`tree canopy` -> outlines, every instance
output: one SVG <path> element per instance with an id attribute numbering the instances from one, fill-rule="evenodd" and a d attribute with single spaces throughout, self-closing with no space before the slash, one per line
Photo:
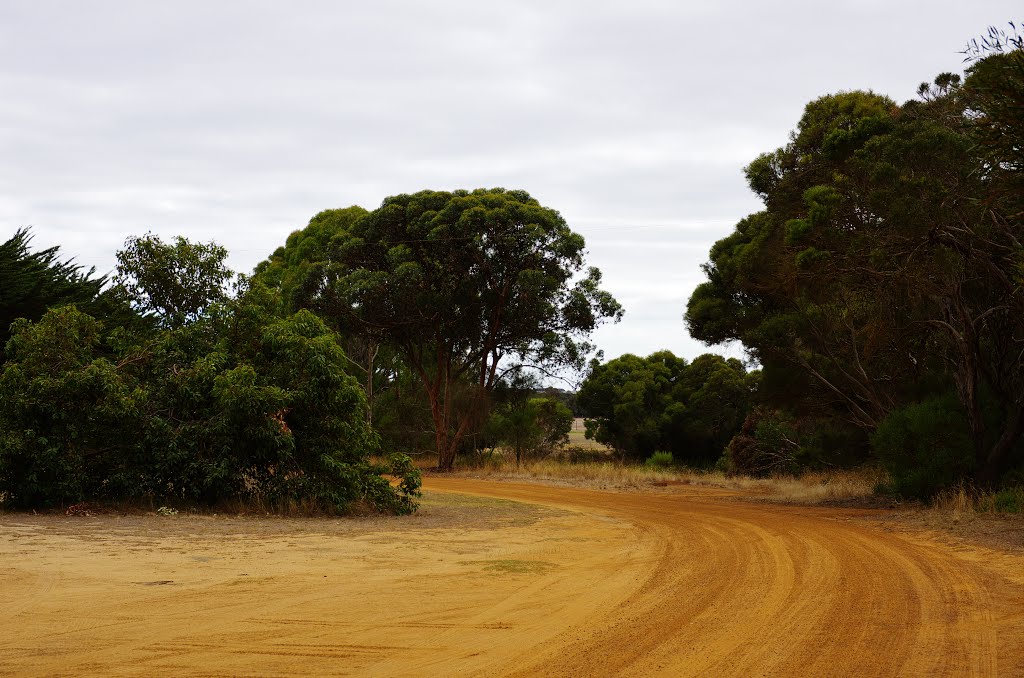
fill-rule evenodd
<path id="1" fill-rule="evenodd" d="M 211 305 L 227 300 L 226 285 L 234 275 L 226 266 L 227 250 L 216 243 L 193 243 L 180 236 L 176 237 L 173 243 L 164 243 L 157 235 L 130 236 L 123 249 L 117 253 L 117 272 L 114 281 L 133 302 L 140 313 L 153 317 L 161 326 L 178 327 L 201 317 Z"/>
<path id="2" fill-rule="evenodd" d="M 756 373 L 748 373 L 740 361 L 711 354 L 702 355 L 690 363 L 668 351 L 660 351 L 643 358 L 630 354 L 623 355 L 604 364 L 594 364 L 579 391 L 577 400 L 587 419 L 587 436 L 616 449 L 623 457 L 639 460 L 645 459 L 657 451 L 671 452 L 675 460 L 700 466 L 712 464 L 720 457 L 725 446 L 738 430 L 751 405 L 758 378 Z"/>
<path id="3" fill-rule="evenodd" d="M 84 306 L 96 306 L 107 281 L 105 277 L 95 277 L 93 268 L 85 271 L 71 260 L 60 261 L 58 246 L 33 252 L 30 247 L 32 238 L 30 230 L 23 228 L 17 230 L 11 238 L 0 245 L 0 364 L 4 356 L 4 347 L 10 337 L 10 326 L 18 317 L 38 321 L 50 307 L 68 304 L 78 304 Z"/>
<path id="4" fill-rule="evenodd" d="M 324 287 L 337 278 L 339 264 L 331 256 L 332 241 L 337 237 L 345 235 L 355 222 L 369 213 L 358 205 L 346 208 L 325 210 L 315 215 L 304 229 L 296 230 L 289 235 L 284 246 L 280 247 L 266 260 L 256 265 L 255 276 L 264 284 L 280 291 L 287 308 L 293 312 L 303 308 L 318 309 L 324 302 Z M 327 321 L 341 321 L 345 318 L 336 313 L 324 315 Z"/>
<path id="5" fill-rule="evenodd" d="M 592 347 L 585 339 L 605 319 L 619 320 L 623 310 L 610 294 L 600 288 L 601 276 L 596 268 L 585 268 L 583 238 L 572 231 L 557 212 L 545 207 L 524 191 L 481 189 L 470 191 L 426 191 L 387 198 L 377 210 L 360 215 L 356 209 L 325 212 L 258 271 L 260 275 L 271 275 L 277 264 L 294 272 L 303 301 L 346 331 L 391 348 L 421 383 L 429 401 L 439 468 L 451 468 L 459 444 L 475 421 L 483 421 L 473 407 L 486 407 L 487 395 L 499 381 L 501 365 L 521 361 L 550 368 L 582 366 Z M 325 239 L 329 244 L 323 261 L 313 261 L 298 252 L 310 240 L 310 257 L 320 257 Z M 296 256 L 289 264 L 289 246 Z"/>
<path id="6" fill-rule="evenodd" d="M 750 188 L 764 200 L 765 209 L 740 221 L 732 234 L 716 243 L 704 268 L 708 278 L 691 296 L 685 318 L 692 335 L 709 343 L 739 339 L 765 368 L 764 399 L 803 416 L 839 417 L 869 433 L 903 408 L 943 392 L 956 393 L 971 436 L 971 467 L 978 479 L 990 484 L 1012 464 L 1024 426 L 1024 303 L 1019 274 L 1022 226 L 1013 134 L 1019 134 L 1021 91 L 1000 75 L 1019 66 L 1020 51 L 979 61 L 962 85 L 959 76 L 944 73 L 920 89 L 921 99 L 900 105 L 870 92 L 847 92 L 811 101 L 787 146 L 756 158 L 746 170 Z"/>

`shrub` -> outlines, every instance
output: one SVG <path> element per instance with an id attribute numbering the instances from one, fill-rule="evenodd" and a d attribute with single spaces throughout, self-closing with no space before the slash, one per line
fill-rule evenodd
<path id="1" fill-rule="evenodd" d="M 734 436 L 727 446 L 723 457 L 724 463 L 720 461 L 718 466 L 724 466 L 727 473 L 757 476 L 765 476 L 780 472 L 793 472 L 796 468 L 796 456 L 799 449 L 796 432 L 792 423 L 781 413 L 758 407 L 746 417 L 739 433 Z"/>
<path id="2" fill-rule="evenodd" d="M 6 503 L 23 508 L 75 503 L 88 498 L 116 499 L 138 492 L 141 485 L 130 441 L 144 393 L 134 380 L 106 358 L 98 356 L 102 323 L 70 306 L 52 309 L 37 324 L 21 319 L 12 324 L 12 337 L 7 345 L 8 362 L 0 375 L 0 491 Z"/>
<path id="3" fill-rule="evenodd" d="M 982 501 L 982 510 L 989 510 L 1000 513 L 1013 513 L 1015 514 L 1024 513 L 1024 487 L 1015 487 L 1001 490 Z"/>
<path id="4" fill-rule="evenodd" d="M 38 322 L 18 321 L 8 347 L 9 360 L 0 377 L 0 494 L 7 505 L 28 508 L 106 499 L 213 502 L 250 498 L 272 506 L 305 501 L 333 511 L 345 511 L 352 502 L 364 502 L 381 511 L 404 513 L 414 510 L 420 476 L 405 455 L 393 456 L 386 467 L 370 463 L 369 456 L 378 449 L 377 437 L 365 420 L 366 399 L 358 382 L 344 371 L 346 358 L 335 334 L 307 310 L 282 319 L 265 303 L 264 290 L 255 290 L 209 316 L 181 327 L 164 329 L 134 346 L 130 337 L 103 337 L 101 323 L 72 307 L 51 310 Z M 395 488 L 383 473 L 400 478 Z"/>
<path id="5" fill-rule="evenodd" d="M 954 395 L 947 394 L 923 401 L 893 412 L 879 426 L 871 438 L 872 450 L 890 473 L 892 490 L 904 496 L 926 499 L 943 489 L 950 487 L 970 474 L 975 464 L 972 441 L 966 417 L 961 405 Z"/>
<path id="6" fill-rule="evenodd" d="M 573 418 L 571 410 L 563 403 L 556 399 L 547 397 L 511 399 L 491 415 L 486 431 L 493 439 L 506 444 L 513 450 L 517 464 L 530 457 L 540 457 L 550 453 L 558 446 L 566 443 L 572 426 Z"/>
<path id="7" fill-rule="evenodd" d="M 627 354 L 603 364 L 595 363 L 579 390 L 577 401 L 586 418 L 586 437 L 613 448 L 622 458 L 640 461 L 660 450 L 672 452 L 676 459 L 689 465 L 706 466 L 713 464 L 741 424 L 748 411 L 759 377 L 747 372 L 741 362 L 710 354 L 699 356 L 690 363 L 668 351 L 658 351 L 645 358 Z"/>
<path id="8" fill-rule="evenodd" d="M 645 462 L 645 466 L 656 469 L 666 469 L 672 467 L 674 464 L 673 456 L 671 452 L 659 451 L 649 457 Z"/>

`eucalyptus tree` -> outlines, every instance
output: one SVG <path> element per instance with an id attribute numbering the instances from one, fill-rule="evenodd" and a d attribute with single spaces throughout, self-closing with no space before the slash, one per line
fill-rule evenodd
<path id="1" fill-rule="evenodd" d="M 797 372 L 806 388 L 764 393 L 778 405 L 822 416 L 838 416 L 869 433 L 906 406 L 954 392 L 970 433 L 969 467 L 980 481 L 991 484 L 1008 466 L 1024 430 L 1024 298 L 1015 272 L 1020 265 L 1022 230 L 1019 193 L 1009 189 L 1020 177 L 1008 140 L 1021 129 L 1019 93 L 1003 81 L 993 88 L 987 59 L 973 67 L 966 82 L 948 72 L 921 86 L 920 99 L 900 105 L 871 92 L 848 92 L 811 101 L 788 145 L 758 158 L 746 169 L 750 187 L 764 200 L 765 209 L 740 221 L 733 233 L 713 246 L 706 270 L 708 281 L 695 289 L 685 316 L 692 335 L 712 343 L 739 339 L 764 366 L 766 375 Z"/>
<path id="2" fill-rule="evenodd" d="M 378 208 L 332 239 L 330 257 L 337 266 L 332 276 L 324 279 L 323 298 L 332 300 L 329 307 L 351 327 L 392 347 L 421 382 L 430 406 L 439 469 L 452 469 L 460 441 L 467 433 L 499 379 L 504 365 L 526 363 L 547 368 L 581 367 L 592 347 L 585 339 L 603 320 L 618 320 L 624 311 L 612 295 L 601 289 L 601 271 L 585 265 L 584 238 L 571 230 L 559 213 L 543 206 L 526 192 L 498 189 L 427 191 L 390 197 Z"/>
<path id="3" fill-rule="evenodd" d="M 350 228 L 370 212 L 359 206 L 324 210 L 311 218 L 307 226 L 291 233 L 283 246 L 276 249 L 270 257 L 256 266 L 254 276 L 260 283 L 279 291 L 286 310 L 293 313 L 305 309 L 315 312 L 343 337 L 347 366 L 360 376 L 366 396 L 366 419 L 372 425 L 378 404 L 377 396 L 397 379 L 400 367 L 392 351 L 383 345 L 377 333 L 361 328 L 348 326 L 349 318 L 343 309 L 338 309 L 337 279 L 345 270 L 345 266 L 331 256 L 333 241 L 337 238 L 345 238 Z"/>
<path id="4" fill-rule="evenodd" d="M 166 243 L 158 236 L 150 233 L 142 236 L 132 236 L 128 238 L 123 249 L 117 252 L 117 271 L 114 281 L 124 292 L 138 311 L 154 319 L 163 327 L 175 328 L 197 320 L 215 303 L 226 301 L 228 297 L 226 286 L 234 274 L 226 267 L 227 249 L 215 243 L 194 243 L 180 236 L 175 237 L 172 243 Z"/>

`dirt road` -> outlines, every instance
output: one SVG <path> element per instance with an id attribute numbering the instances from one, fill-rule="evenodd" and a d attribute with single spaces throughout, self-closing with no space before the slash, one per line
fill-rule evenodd
<path id="1" fill-rule="evenodd" d="M 1024 675 L 1024 557 L 944 541 L 922 532 L 889 532 L 859 511 L 750 504 L 708 488 L 676 487 L 653 493 L 622 493 L 457 479 L 431 479 L 422 517 L 365 521 L 251 520 L 198 517 L 85 518 L 0 516 L 0 675 L 422 675 L 909 676 Z"/>

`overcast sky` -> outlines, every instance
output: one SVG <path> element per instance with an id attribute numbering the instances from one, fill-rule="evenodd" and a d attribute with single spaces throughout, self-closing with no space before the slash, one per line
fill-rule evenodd
<path id="1" fill-rule="evenodd" d="M 691 358 L 709 349 L 688 337 L 681 316 L 712 242 L 728 234 L 737 220 L 761 206 L 745 186 L 741 168 L 759 154 L 784 144 L 808 100 L 840 90 L 871 89 L 902 101 L 914 96 L 917 85 L 943 71 L 962 71 L 962 45 L 991 26 L 1022 18 L 1017 3 L 999 0 L 719 2 L 596 1 L 270 2 L 112 2 L 3 0 L 0 6 L 0 241 L 22 226 L 32 226 L 37 247 L 59 244 L 64 254 L 106 273 L 126 236 L 148 232 L 223 243 L 235 270 L 248 272 L 319 210 L 357 204 L 372 210 L 387 196 L 421 190 L 504 186 L 527 190 L 587 238 L 590 262 L 603 270 L 607 287 L 627 309 L 623 323 L 599 329 L 594 338 L 609 358 L 628 352 L 644 355 L 663 347 Z"/>

